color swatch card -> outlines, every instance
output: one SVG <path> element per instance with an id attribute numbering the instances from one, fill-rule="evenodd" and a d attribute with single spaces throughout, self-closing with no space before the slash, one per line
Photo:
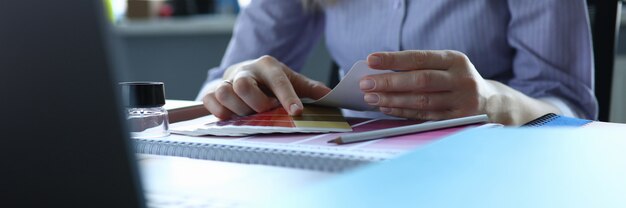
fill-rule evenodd
<path id="1" fill-rule="evenodd" d="M 352 129 L 341 113 L 339 109 L 335 108 L 305 105 L 303 112 L 300 116 L 290 116 L 281 106 L 269 111 L 248 116 L 238 117 L 228 120 L 220 121 L 216 116 L 210 116 L 201 119 L 201 122 L 195 122 L 191 125 L 180 126 L 171 128 L 172 133 L 194 136 L 212 135 L 217 136 L 241 136 L 258 134 L 279 133 L 317 133 L 340 132 L 350 132 Z"/>
<path id="2" fill-rule="evenodd" d="M 364 94 L 359 87 L 359 83 L 362 78 L 368 75 L 387 73 L 394 72 L 390 70 L 377 70 L 369 68 L 365 61 L 361 60 L 362 61 L 357 61 L 345 76 L 330 93 L 327 94 L 323 97 L 317 100 L 303 99 L 303 102 L 318 105 L 336 107 L 361 111 L 376 111 L 377 107 L 369 105 L 363 100 Z"/>

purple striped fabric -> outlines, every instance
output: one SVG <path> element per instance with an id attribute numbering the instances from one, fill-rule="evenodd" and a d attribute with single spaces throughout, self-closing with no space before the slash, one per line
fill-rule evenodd
<path id="1" fill-rule="evenodd" d="M 585 118 L 596 118 L 597 105 L 593 92 L 593 62 L 589 24 L 585 1 L 580 0 L 340 0 L 315 12 L 304 12 L 300 0 L 254 0 L 239 16 L 232 39 L 220 66 L 210 70 L 207 82 L 221 77 L 225 68 L 235 63 L 265 55 L 271 55 L 298 71 L 303 65 L 312 47 L 324 34 L 331 57 L 344 69 L 348 69 L 355 61 L 365 59 L 369 53 L 379 51 L 393 51 L 417 49 L 449 49 L 464 52 L 484 78 L 500 81 L 532 97 L 539 98 L 549 97 L 561 100 Z"/>

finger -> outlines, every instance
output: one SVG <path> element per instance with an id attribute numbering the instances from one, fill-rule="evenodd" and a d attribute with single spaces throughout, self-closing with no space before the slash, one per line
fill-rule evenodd
<path id="1" fill-rule="evenodd" d="M 224 82 L 218 86 L 215 91 L 215 97 L 218 102 L 223 106 L 227 108 L 238 115 L 241 116 L 247 115 L 253 112 L 253 111 L 235 92 L 231 83 Z"/>
<path id="2" fill-rule="evenodd" d="M 406 50 L 408 51 L 388 52 L 378 52 L 370 54 L 367 59 L 369 67 L 376 69 L 388 69 L 405 70 L 428 69 L 441 69 L 443 70 L 448 69 L 458 60 L 467 58 L 464 54 L 456 51 L 442 50 Z"/>
<path id="3" fill-rule="evenodd" d="M 252 109 L 257 112 L 264 112 L 272 109 L 280 105 L 275 98 L 268 97 L 259 87 L 259 84 L 251 74 L 247 72 L 241 72 L 236 75 L 233 81 L 233 90 L 240 99 Z"/>
<path id="4" fill-rule="evenodd" d="M 359 84 L 361 90 L 368 92 L 406 92 L 410 91 L 425 92 L 447 91 L 453 88 L 454 84 L 451 74 L 446 71 L 436 70 L 421 70 L 417 71 L 395 72 L 366 76 L 362 79 Z"/>
<path id="5" fill-rule="evenodd" d="M 261 77 L 261 81 L 264 85 L 268 86 L 277 98 L 285 110 L 291 115 L 298 115 L 302 112 L 303 106 L 289 78 L 286 73 L 289 73 L 290 69 L 269 69 L 263 73 L 258 73 L 257 76 Z M 285 65 L 280 67 L 286 67 Z"/>
<path id="6" fill-rule="evenodd" d="M 219 103 L 215 97 L 214 92 L 209 93 L 203 97 L 203 103 L 206 109 L 208 109 L 210 113 L 222 120 L 225 120 L 231 118 L 234 113 Z"/>
<path id="7" fill-rule="evenodd" d="M 326 86 L 322 83 L 308 78 L 302 75 L 297 73 L 293 73 L 291 80 L 293 86 L 297 94 L 301 97 L 305 97 L 313 99 L 318 99 L 324 96 L 332 90 Z"/>
<path id="8" fill-rule="evenodd" d="M 412 119 L 423 120 L 443 120 L 447 119 L 456 118 L 455 114 L 451 111 L 447 110 L 439 111 L 426 111 L 410 109 L 380 107 L 379 110 L 384 113 L 388 115 Z"/>
<path id="9" fill-rule="evenodd" d="M 452 94 L 451 92 L 444 92 L 440 93 L 369 93 L 364 94 L 364 101 L 370 105 L 391 108 L 401 108 L 419 110 L 425 111 L 440 110 L 450 109 L 454 105 L 450 102 Z"/>

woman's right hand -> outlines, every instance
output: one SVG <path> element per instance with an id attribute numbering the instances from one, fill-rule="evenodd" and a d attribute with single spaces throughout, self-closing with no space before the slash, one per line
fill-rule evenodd
<path id="1" fill-rule="evenodd" d="M 217 117 L 221 119 L 228 119 L 235 115 L 243 116 L 256 112 L 262 112 L 270 110 L 281 105 L 291 115 L 299 115 L 302 111 L 303 105 L 298 97 L 307 97 L 313 99 L 318 99 L 330 92 L 330 89 L 322 83 L 308 78 L 294 71 L 281 62 L 270 56 L 262 56 L 260 58 L 243 62 L 233 65 L 226 70 L 223 77 L 223 82 L 213 86 L 203 98 L 203 103 L 208 110 Z"/>

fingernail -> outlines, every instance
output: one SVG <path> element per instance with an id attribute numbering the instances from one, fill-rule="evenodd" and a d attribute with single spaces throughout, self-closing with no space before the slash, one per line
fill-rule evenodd
<path id="1" fill-rule="evenodd" d="M 375 86 L 375 82 L 373 80 L 369 79 L 364 79 L 366 80 L 361 80 L 359 84 L 361 90 L 369 90 L 374 88 Z"/>
<path id="2" fill-rule="evenodd" d="M 390 113 L 391 112 L 391 108 L 383 107 L 381 107 L 379 108 L 381 112 L 386 113 Z"/>
<path id="3" fill-rule="evenodd" d="M 291 114 L 295 114 L 299 109 L 300 111 L 300 109 L 299 105 L 295 104 L 293 104 L 290 106 L 290 110 Z"/>
<path id="4" fill-rule="evenodd" d="M 365 94 L 364 98 L 365 102 L 375 104 L 373 103 L 378 103 L 379 99 L 379 96 L 376 94 L 371 94 L 367 93 L 369 94 Z"/>
<path id="5" fill-rule="evenodd" d="M 377 66 L 382 64 L 382 57 L 375 55 L 371 55 L 369 56 L 368 56 L 367 60 L 369 65 L 372 66 Z"/>

